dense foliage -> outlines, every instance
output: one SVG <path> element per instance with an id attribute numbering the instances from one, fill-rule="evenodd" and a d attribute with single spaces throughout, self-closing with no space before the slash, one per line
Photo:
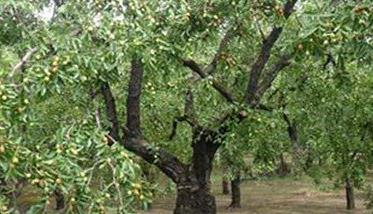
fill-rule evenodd
<path id="1" fill-rule="evenodd" d="M 221 0 L 205 1 L 161 0 L 157 1 L 119 0 L 68 0 L 42 1 L 11 0 L 0 2 L 0 189 L 0 210 L 10 213 L 16 209 L 17 190 L 22 186 L 38 189 L 39 200 L 30 208 L 30 212 L 40 213 L 49 209 L 52 198 L 62 193 L 65 203 L 65 211 L 70 213 L 103 212 L 110 207 L 116 207 L 117 213 L 130 213 L 140 206 L 146 206 L 152 200 L 151 185 L 147 182 L 139 165 L 140 161 L 130 151 L 156 166 L 177 184 L 179 190 L 186 186 L 185 181 L 204 180 L 200 186 L 208 186 L 215 152 L 222 145 L 220 164 L 230 165 L 232 178 L 250 162 L 249 168 L 257 174 L 276 170 L 279 158 L 291 156 L 294 168 L 300 168 L 318 179 L 325 175 L 340 183 L 350 179 L 358 187 L 363 184 L 364 177 L 372 162 L 373 99 L 371 94 L 373 79 L 372 67 L 373 53 L 373 8 L 370 0 L 354 1 L 275 1 Z M 203 159 L 207 166 L 196 167 L 196 163 Z M 210 145 L 198 154 L 200 145 Z"/>

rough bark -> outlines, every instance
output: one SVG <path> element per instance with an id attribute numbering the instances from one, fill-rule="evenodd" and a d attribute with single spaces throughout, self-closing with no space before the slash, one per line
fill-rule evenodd
<path id="1" fill-rule="evenodd" d="M 356 209 L 355 208 L 355 203 L 354 192 L 353 185 L 352 185 L 350 180 L 348 179 L 346 179 L 345 182 L 346 199 L 346 206 L 348 210 Z"/>
<path id="2" fill-rule="evenodd" d="M 214 156 L 219 146 L 217 142 L 219 134 L 211 130 L 198 128 L 198 129 L 193 130 L 193 141 L 192 145 L 193 151 L 192 161 L 182 178 L 177 184 L 178 189 L 177 194 L 176 206 L 174 212 L 176 214 L 216 214 L 216 206 L 215 197 L 210 192 L 210 179 L 213 163 Z"/>
<path id="3" fill-rule="evenodd" d="M 216 206 L 215 197 L 213 196 L 203 188 L 201 188 L 194 190 L 190 188 L 185 188 L 185 186 L 189 185 L 189 183 L 185 183 L 187 184 L 185 185 L 178 186 L 176 203 L 176 207 L 174 211 L 174 214 L 215 214 L 216 212 Z"/>
<path id="4" fill-rule="evenodd" d="M 124 147 L 128 150 L 143 158 L 147 162 L 156 166 L 164 173 L 176 183 L 179 182 L 180 177 L 184 172 L 186 166 L 174 156 L 161 148 L 156 148 L 143 139 L 141 130 L 140 109 L 140 100 L 142 84 L 143 74 L 143 66 L 140 59 L 134 58 L 131 63 L 130 79 L 129 83 L 127 101 L 127 122 L 125 132 L 125 136 L 122 142 Z"/>

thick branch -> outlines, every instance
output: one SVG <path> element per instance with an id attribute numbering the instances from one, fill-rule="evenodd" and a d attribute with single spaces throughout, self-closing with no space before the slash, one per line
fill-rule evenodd
<path id="1" fill-rule="evenodd" d="M 266 39 L 261 49 L 260 53 L 252 67 L 250 73 L 250 78 L 249 83 L 246 90 L 246 95 L 245 102 L 251 106 L 254 106 L 258 103 L 255 103 L 257 98 L 256 96 L 257 88 L 259 80 L 261 73 L 268 61 L 270 57 L 272 48 L 279 37 L 282 31 L 282 27 L 275 27 L 270 34 Z"/>
<path id="2" fill-rule="evenodd" d="M 217 90 L 228 102 L 233 103 L 235 102 L 235 100 L 232 94 L 222 85 L 217 81 L 213 79 L 211 80 L 213 88 Z M 209 75 L 203 71 L 200 67 L 195 61 L 191 60 L 183 60 L 183 65 L 189 68 L 196 73 L 203 79 L 208 77 Z"/>
<path id="3" fill-rule="evenodd" d="M 120 140 L 119 131 L 119 123 L 117 115 L 116 106 L 115 100 L 109 85 L 107 82 L 103 82 L 100 88 L 101 93 L 103 96 L 105 104 L 107 117 L 110 123 L 109 134 L 110 138 L 109 139 L 109 145 L 111 145 L 115 142 L 112 140 L 118 141 Z"/>
<path id="4" fill-rule="evenodd" d="M 129 85 L 127 101 L 127 127 L 129 131 L 129 137 L 134 137 L 136 138 L 141 136 L 140 121 L 141 121 L 140 114 L 140 103 L 141 87 L 143 75 L 143 67 L 142 62 L 138 59 L 133 59 L 131 63 L 131 75 Z"/>
<path id="5" fill-rule="evenodd" d="M 266 72 L 263 78 L 258 87 L 258 91 L 256 96 L 260 99 L 266 90 L 271 87 L 272 84 L 275 79 L 278 75 L 281 70 L 290 65 L 290 56 L 288 55 L 284 55 L 286 56 L 282 56 L 278 61 L 268 72 Z"/>
<path id="6" fill-rule="evenodd" d="M 185 165 L 174 156 L 164 150 L 160 148 L 154 148 L 143 139 L 140 128 L 140 99 L 143 75 L 143 66 L 140 59 L 133 59 L 131 63 L 130 79 L 129 84 L 127 102 L 127 126 L 128 132 L 126 138 L 122 140 L 124 147 L 130 151 L 141 157 L 148 162 L 155 165 L 164 173 L 169 177 L 176 183 L 178 182 L 181 174 L 184 173 Z"/>
<path id="7" fill-rule="evenodd" d="M 176 183 L 178 183 L 181 175 L 183 174 L 186 167 L 183 163 L 176 158 L 176 157 L 162 149 L 157 147 L 153 147 L 143 139 L 139 138 L 130 138 L 124 140 L 124 147 L 128 150 L 143 158 L 147 162 L 156 166 L 165 174 L 170 178 Z"/>
<path id="8" fill-rule="evenodd" d="M 276 41 L 277 41 L 283 30 L 283 27 L 274 27 L 270 33 L 266 38 L 261 48 L 261 50 L 257 58 L 251 68 L 249 82 L 246 91 L 246 95 L 245 100 L 247 104 L 251 106 L 255 106 L 258 104 L 257 95 L 258 85 L 259 79 L 264 68 L 270 58 L 272 49 Z M 292 12 L 293 9 L 296 2 L 296 0 L 288 0 L 284 6 L 284 18 L 288 18 Z"/>

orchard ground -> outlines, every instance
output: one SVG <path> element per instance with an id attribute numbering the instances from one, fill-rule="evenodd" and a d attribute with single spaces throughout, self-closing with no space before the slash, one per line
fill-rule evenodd
<path id="1" fill-rule="evenodd" d="M 362 191 L 356 191 L 356 209 L 352 211 L 345 210 L 345 195 L 342 187 L 337 190 L 331 188 L 331 185 L 325 186 L 317 186 L 308 178 L 295 179 L 290 177 L 284 178 L 272 178 L 257 180 L 250 180 L 244 181 L 241 185 L 241 196 L 242 200 L 240 209 L 226 209 L 230 202 L 230 195 L 223 195 L 221 192 L 221 179 L 217 178 L 213 179 L 213 191 L 216 197 L 219 214 L 243 214 L 245 213 L 258 214 L 329 214 L 333 213 L 338 214 L 367 214 L 372 212 L 365 209 L 363 195 Z M 175 203 L 174 194 L 170 194 L 163 197 L 159 197 L 154 202 L 151 209 L 147 211 L 138 211 L 139 214 L 172 214 Z M 18 202 L 20 207 L 27 207 L 37 198 L 36 194 L 31 191 L 25 191 L 19 198 Z M 373 181 L 372 176 L 370 176 L 369 183 Z M 53 208 L 53 199 L 50 207 Z M 57 212 L 50 211 L 51 214 Z M 114 214 L 114 211 L 109 214 Z"/>
<path id="2" fill-rule="evenodd" d="M 307 178 L 298 179 L 288 178 L 270 178 L 270 179 L 254 181 L 244 181 L 241 185 L 241 204 L 242 208 L 232 210 L 227 208 L 230 202 L 230 195 L 225 195 L 221 194 L 221 186 L 219 180 L 214 182 L 213 189 L 216 198 L 219 214 L 242 214 L 246 213 L 257 214 L 329 214 L 333 213 L 338 214 L 367 214 L 372 212 L 365 209 L 363 197 L 363 193 L 356 190 L 356 209 L 352 211 L 346 210 L 344 189 L 334 190 L 330 189 L 326 190 L 319 187 L 315 186 L 311 180 Z M 151 210 L 139 213 L 143 214 L 172 214 L 175 199 L 172 195 L 155 201 Z"/>

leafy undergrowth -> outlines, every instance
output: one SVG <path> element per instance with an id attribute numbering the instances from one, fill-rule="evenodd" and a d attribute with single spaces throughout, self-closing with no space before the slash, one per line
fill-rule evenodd
<path id="1" fill-rule="evenodd" d="M 221 195 L 219 182 L 215 182 L 213 186 L 213 190 L 216 197 L 218 209 L 218 213 L 223 214 L 241 214 L 245 213 L 258 214 L 315 214 L 328 214 L 332 213 L 345 214 L 367 214 L 372 212 L 365 209 L 362 192 L 356 192 L 356 209 L 353 211 L 347 211 L 345 208 L 345 196 L 343 190 L 333 191 L 334 190 L 323 191 L 314 186 L 310 180 L 306 179 L 296 180 L 287 178 L 283 179 L 275 178 L 275 179 L 256 181 L 246 181 L 241 184 L 242 202 L 242 208 L 233 210 L 226 209 L 230 201 L 230 195 Z M 157 200 L 154 203 L 151 210 L 139 213 L 146 214 L 171 214 L 174 206 L 174 195 L 163 199 Z"/>

